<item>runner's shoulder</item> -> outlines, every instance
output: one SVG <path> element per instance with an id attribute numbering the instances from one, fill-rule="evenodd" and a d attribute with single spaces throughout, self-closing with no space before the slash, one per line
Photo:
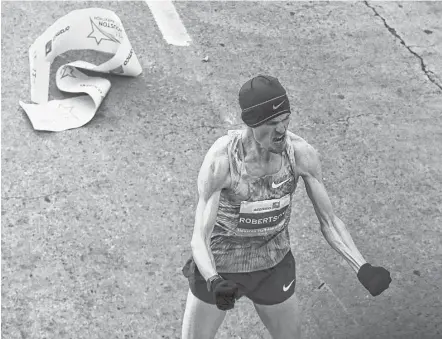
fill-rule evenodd
<path id="1" fill-rule="evenodd" d="M 220 162 L 222 163 L 227 161 L 228 164 L 228 147 L 230 139 L 228 135 L 224 135 L 216 139 L 212 145 L 209 149 L 206 155 L 211 161 Z"/>
<path id="2" fill-rule="evenodd" d="M 298 165 L 306 169 L 319 160 L 319 152 L 310 144 L 306 140 L 299 136 L 287 130 L 287 135 L 289 136 L 290 140 L 292 146 L 294 151 L 295 159 Z"/>
<path id="3" fill-rule="evenodd" d="M 313 152 L 317 152 L 315 148 L 304 139 L 301 137 L 293 133 L 294 132 L 287 131 L 287 134 L 294 149 L 295 153 L 301 154 Z"/>
<path id="4" fill-rule="evenodd" d="M 228 145 L 230 140 L 228 135 L 225 135 L 218 138 L 211 146 L 206 154 L 203 165 L 205 176 L 213 180 L 222 182 L 222 186 L 225 187 L 228 183 L 229 176 L 230 172 L 230 165 L 228 155 Z"/>

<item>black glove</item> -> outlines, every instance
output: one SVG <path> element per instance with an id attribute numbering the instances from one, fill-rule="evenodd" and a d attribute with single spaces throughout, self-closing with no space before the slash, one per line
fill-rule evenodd
<path id="1" fill-rule="evenodd" d="M 369 291 L 372 296 L 380 295 L 383 291 L 387 289 L 392 281 L 389 271 L 382 267 L 375 267 L 368 263 L 361 266 L 357 274 L 357 276 L 362 285 Z"/>
<path id="2" fill-rule="evenodd" d="M 225 311 L 233 309 L 235 302 L 238 297 L 239 290 L 237 284 L 230 280 L 226 280 L 220 277 L 213 281 L 212 286 L 212 290 L 215 296 L 216 302 L 218 309 Z"/>

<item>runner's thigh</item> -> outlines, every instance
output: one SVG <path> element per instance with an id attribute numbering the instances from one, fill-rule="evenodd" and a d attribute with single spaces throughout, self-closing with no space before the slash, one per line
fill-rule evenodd
<path id="1" fill-rule="evenodd" d="M 211 339 L 215 338 L 216 333 L 225 318 L 226 311 L 222 311 L 217 308 L 216 305 L 210 304 L 203 301 L 194 296 L 190 289 L 189 290 L 187 298 L 186 307 L 183 318 L 182 331 L 182 339 Z"/>

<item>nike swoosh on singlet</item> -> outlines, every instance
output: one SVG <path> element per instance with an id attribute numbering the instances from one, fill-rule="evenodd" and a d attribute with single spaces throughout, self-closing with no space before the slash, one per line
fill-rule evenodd
<path id="1" fill-rule="evenodd" d="M 283 291 L 285 292 L 288 291 L 288 290 L 295 280 L 292 280 L 290 284 L 286 287 L 284 283 L 283 287 Z"/>
<path id="2" fill-rule="evenodd" d="M 276 185 L 273 181 L 272 184 L 272 188 L 276 189 L 277 188 L 281 186 L 283 184 L 289 180 L 291 180 L 289 179 L 291 178 L 287 179 L 277 184 Z"/>

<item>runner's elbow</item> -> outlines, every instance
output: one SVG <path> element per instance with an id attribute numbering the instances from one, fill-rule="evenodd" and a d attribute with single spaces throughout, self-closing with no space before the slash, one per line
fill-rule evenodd
<path id="1" fill-rule="evenodd" d="M 324 215 L 319 217 L 320 226 L 321 230 L 327 230 L 333 228 L 335 228 L 337 223 L 337 218 L 334 214 L 332 215 Z"/>

